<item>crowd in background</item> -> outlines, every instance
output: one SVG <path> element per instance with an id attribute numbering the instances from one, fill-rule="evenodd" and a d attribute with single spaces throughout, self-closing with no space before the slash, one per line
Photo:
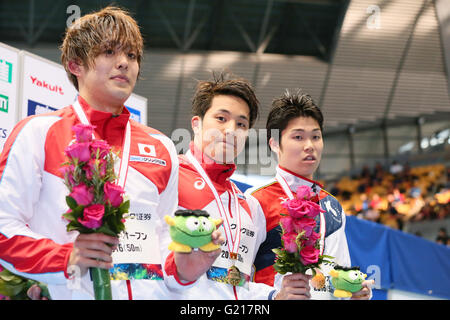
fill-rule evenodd
<path id="1" fill-rule="evenodd" d="M 351 177 L 344 177 L 339 180 L 331 191 L 340 201 L 347 215 L 354 215 L 361 218 L 380 223 L 399 230 L 403 230 L 405 223 L 409 221 L 414 222 L 430 220 L 443 219 L 450 217 L 450 167 L 446 167 L 442 164 L 412 167 L 408 163 L 402 164 L 395 161 L 387 168 L 378 163 L 371 169 L 367 165 L 363 167 L 359 175 Z M 449 244 L 448 236 L 437 236 L 436 241 L 440 243 Z M 439 235 L 447 232 L 440 230 Z"/>

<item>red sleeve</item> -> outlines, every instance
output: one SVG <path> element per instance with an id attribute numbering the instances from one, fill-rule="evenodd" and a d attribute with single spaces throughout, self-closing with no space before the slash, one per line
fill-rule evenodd
<path id="1" fill-rule="evenodd" d="M 180 279 L 178 275 L 176 263 L 175 264 L 174 252 L 171 252 L 168 256 L 165 263 L 165 271 L 168 276 L 173 276 L 176 281 L 181 285 L 186 286 L 194 283 L 195 281 L 188 282 L 184 282 Z"/>
<path id="2" fill-rule="evenodd" d="M 0 250 L 2 258 L 5 262 L 12 264 L 13 268 L 22 273 L 35 274 L 39 274 L 59 272 L 63 272 L 67 279 L 68 277 L 66 271 L 69 258 L 73 249 L 73 244 L 69 243 L 62 245 L 56 243 L 49 239 L 36 239 L 26 236 L 18 235 L 8 238 L 0 233 Z"/>

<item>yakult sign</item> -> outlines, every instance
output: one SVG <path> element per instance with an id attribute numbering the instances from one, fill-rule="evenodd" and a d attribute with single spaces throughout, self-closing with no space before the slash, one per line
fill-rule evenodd
<path id="1" fill-rule="evenodd" d="M 49 90 L 53 92 L 56 92 L 62 95 L 64 95 L 63 88 L 60 86 L 55 84 L 53 85 L 49 83 L 48 83 L 44 80 L 42 81 L 40 80 L 36 77 L 30 76 L 32 83 L 37 86 Z"/>
<path id="2" fill-rule="evenodd" d="M 23 68 L 22 79 L 23 83 L 22 108 L 21 117 L 24 118 L 30 115 L 39 114 L 45 109 L 50 111 L 62 108 L 71 104 L 75 99 L 77 95 L 76 89 L 70 82 L 64 69 L 61 65 L 27 52 L 22 52 L 23 62 Z"/>

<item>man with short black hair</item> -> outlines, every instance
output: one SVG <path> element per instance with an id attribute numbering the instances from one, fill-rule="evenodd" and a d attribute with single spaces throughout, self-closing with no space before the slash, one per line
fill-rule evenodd
<path id="1" fill-rule="evenodd" d="M 256 186 L 246 191 L 246 196 L 252 201 L 256 202 L 260 210 L 264 212 L 266 221 L 267 235 L 258 252 L 255 259 L 255 266 L 256 270 L 255 281 L 279 287 L 288 282 L 297 281 L 301 287 L 286 294 L 299 294 L 300 298 L 327 299 L 331 298 L 331 289 L 328 273 L 332 266 L 323 264 L 321 269 L 328 280 L 324 289 L 310 289 L 309 282 L 312 276 L 304 275 L 294 280 L 292 278 L 295 274 L 283 276 L 277 273 L 273 267 L 275 255 L 272 249 L 281 247 L 280 213 L 287 213 L 280 203 L 288 199 L 293 199 L 298 186 L 309 186 L 315 194 L 315 198 L 325 212 L 320 218 L 315 231 L 321 235 L 320 244 L 320 253 L 334 257 L 334 263 L 345 266 L 350 266 L 350 259 L 345 232 L 345 215 L 337 199 L 324 190 L 322 185 L 318 182 L 313 180 L 313 176 L 319 165 L 324 147 L 322 138 L 323 122 L 323 116 L 321 111 L 309 95 L 300 92 L 292 93 L 286 91 L 282 96 L 274 100 L 266 122 L 267 135 L 270 148 L 278 156 L 278 164 L 275 178 L 262 186 Z M 371 292 L 367 281 L 362 290 L 353 294 L 353 299 L 370 299 Z M 275 298 L 283 298 L 286 292 L 279 292 Z"/>

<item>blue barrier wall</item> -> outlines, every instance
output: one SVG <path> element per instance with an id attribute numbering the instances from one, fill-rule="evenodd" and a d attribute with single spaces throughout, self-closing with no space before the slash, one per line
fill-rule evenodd
<path id="1" fill-rule="evenodd" d="M 379 277 L 381 289 L 396 289 L 443 298 L 450 299 L 450 248 L 443 245 L 372 222 L 360 219 L 353 216 L 347 216 L 346 233 L 353 265 L 358 265 L 371 277 L 371 271 L 380 273 L 374 277 Z"/>

